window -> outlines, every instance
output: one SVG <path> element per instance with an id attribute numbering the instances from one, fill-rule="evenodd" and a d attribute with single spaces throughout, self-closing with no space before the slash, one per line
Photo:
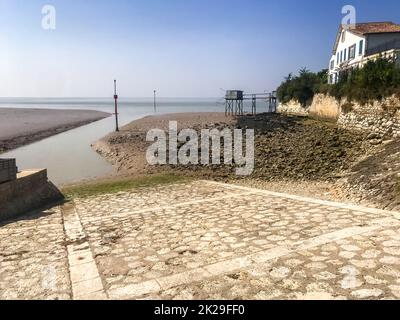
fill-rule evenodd
<path id="1" fill-rule="evenodd" d="M 343 60 L 343 51 L 341 51 L 340 54 L 340 61 L 342 64 Z"/>
<path id="2" fill-rule="evenodd" d="M 361 40 L 359 44 L 359 55 L 363 55 L 364 49 L 364 40 Z"/>
<path id="3" fill-rule="evenodd" d="M 329 83 L 332 84 L 333 84 L 333 74 L 330 75 L 330 79 Z"/>
<path id="4" fill-rule="evenodd" d="M 346 36 L 345 30 L 344 32 L 343 30 L 341 37 L 342 42 L 345 42 Z"/>
<path id="5" fill-rule="evenodd" d="M 349 55 L 348 59 L 351 60 L 349 59 L 354 59 L 356 54 L 356 45 L 354 44 L 353 46 L 349 47 Z"/>
<path id="6" fill-rule="evenodd" d="M 347 49 L 344 49 L 344 61 L 348 60 L 347 59 Z"/>
<path id="7" fill-rule="evenodd" d="M 339 58 L 340 60 L 340 54 L 338 51 L 337 56 L 337 64 L 338 66 L 340 62 Z"/>
<path id="8" fill-rule="evenodd" d="M 330 64 L 330 68 L 331 70 L 334 69 L 334 62 L 336 61 L 332 60 Z"/>

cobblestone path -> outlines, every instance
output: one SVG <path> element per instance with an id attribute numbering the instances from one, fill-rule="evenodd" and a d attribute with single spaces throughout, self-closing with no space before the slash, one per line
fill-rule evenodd
<path id="1" fill-rule="evenodd" d="M 0 299 L 20 298 L 77 299 L 400 299 L 400 214 L 392 212 L 340 204 L 207 181 L 197 181 L 192 183 L 157 187 L 75 200 L 59 208 L 54 208 L 35 217 L 29 217 L 0 226 Z"/>

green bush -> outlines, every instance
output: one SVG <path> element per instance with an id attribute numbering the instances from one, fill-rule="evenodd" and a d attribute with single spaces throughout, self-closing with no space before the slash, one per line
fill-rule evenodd
<path id="1" fill-rule="evenodd" d="M 289 75 L 277 90 L 277 96 L 280 102 L 286 103 L 292 100 L 297 100 L 304 108 L 311 101 L 315 94 L 319 93 L 328 94 L 339 100 L 343 98 L 347 98 L 349 102 L 354 101 L 363 104 L 395 95 L 400 96 L 400 68 L 393 62 L 383 58 L 380 58 L 375 61 L 370 61 L 362 68 L 349 70 L 341 73 L 339 83 L 332 85 L 328 85 L 328 73 L 326 69 L 316 73 L 311 72 L 305 68 L 300 71 L 298 76 Z"/>
<path id="2" fill-rule="evenodd" d="M 327 78 L 327 70 L 323 70 L 319 73 L 315 73 L 311 72 L 305 68 L 304 68 L 299 71 L 299 75 L 294 77 L 291 73 L 280 86 L 277 90 L 277 96 L 280 102 L 286 103 L 292 100 L 297 100 L 304 108 L 311 101 L 313 97 L 316 92 L 322 90 L 326 90 Z"/>
<path id="3" fill-rule="evenodd" d="M 384 98 L 394 95 L 399 95 L 400 91 L 400 69 L 396 67 L 396 64 L 386 59 L 381 58 L 374 61 L 369 61 L 363 68 L 355 69 L 342 73 L 340 77 L 340 81 L 336 84 L 330 86 L 329 94 L 339 99 L 346 97 L 350 101 L 355 101 L 364 104 L 376 100 L 381 100 Z"/>

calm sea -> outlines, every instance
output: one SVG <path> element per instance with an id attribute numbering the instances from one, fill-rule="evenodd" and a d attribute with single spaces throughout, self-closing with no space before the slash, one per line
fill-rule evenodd
<path id="1" fill-rule="evenodd" d="M 47 168 L 50 179 L 58 185 L 66 184 L 108 175 L 113 171 L 112 166 L 91 149 L 91 144 L 114 130 L 115 122 L 114 117 L 106 119 L 72 130 L 51 137 L 1 155 L 2 158 L 16 158 L 19 169 Z M 60 99 L 56 98 L 46 99 L 21 99 L 1 98 L 0 107 L 15 108 L 73 109 L 98 110 L 113 113 L 113 99 L 97 99 L 82 98 Z M 197 99 L 193 98 L 159 98 L 157 105 L 157 114 L 162 114 L 188 112 L 223 112 L 224 108 L 219 102 L 218 98 Z M 132 121 L 154 113 L 153 102 L 152 98 L 144 99 L 119 99 L 120 124 L 125 125 Z"/>

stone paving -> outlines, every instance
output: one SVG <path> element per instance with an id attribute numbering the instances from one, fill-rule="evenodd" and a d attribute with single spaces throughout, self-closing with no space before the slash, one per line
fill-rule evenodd
<path id="1" fill-rule="evenodd" d="M 191 183 L 157 187 L 73 200 L 62 207 L 43 212 L 40 216 L 8 223 L 0 227 L 0 298 L 5 299 L 194 299 L 400 299 L 400 213 L 353 206 L 207 181 L 196 181 Z"/>
<path id="2" fill-rule="evenodd" d="M 63 220 L 59 207 L 41 212 L 35 215 L 22 217 L 17 221 L 6 223 L 0 223 L 0 299 L 71 299 L 69 271 L 63 227 Z"/>

